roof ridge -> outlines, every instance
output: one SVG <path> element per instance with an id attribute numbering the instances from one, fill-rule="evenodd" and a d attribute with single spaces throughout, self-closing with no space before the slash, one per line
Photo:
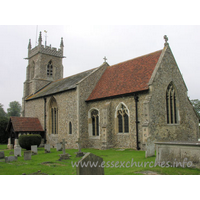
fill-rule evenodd
<path id="1" fill-rule="evenodd" d="M 152 54 L 157 53 L 161 51 L 162 51 L 162 49 L 151 53 L 150 53 L 140 56 L 139 56 L 135 58 L 130 59 L 116 64 L 109 66 L 107 67 L 110 68 L 116 66 L 120 64 L 124 64 L 123 63 L 131 61 L 137 59 L 147 56 L 151 55 Z"/>

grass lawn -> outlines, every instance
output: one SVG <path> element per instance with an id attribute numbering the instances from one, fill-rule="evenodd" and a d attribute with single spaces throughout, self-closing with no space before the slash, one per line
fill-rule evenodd
<path id="1" fill-rule="evenodd" d="M 105 175 L 137 175 L 144 174 L 144 172 L 149 171 L 164 175 L 196 175 L 200 174 L 200 169 L 185 168 L 165 167 L 160 167 L 158 166 L 154 167 L 150 167 L 148 163 L 145 167 L 143 162 L 155 162 L 155 157 L 145 158 L 145 151 L 136 151 L 131 149 L 127 149 L 123 151 L 119 151 L 116 149 L 103 150 L 89 149 L 82 149 L 83 152 L 90 152 L 98 156 L 102 157 L 105 162 L 105 166 L 104 169 Z M 62 152 L 57 152 L 56 149 L 51 149 L 51 153 L 45 154 L 44 152 L 44 148 L 38 148 L 38 155 L 32 156 L 32 160 L 25 161 L 23 157 L 24 151 L 22 149 L 22 157 L 18 157 L 18 160 L 10 163 L 0 162 L 0 175 L 22 175 L 23 173 L 28 174 L 32 174 L 39 171 L 46 174 L 51 175 L 76 175 L 76 167 L 72 167 L 71 161 L 74 163 L 81 159 L 75 157 L 75 152 L 77 152 L 77 149 L 66 149 L 66 152 L 70 154 L 71 158 L 68 160 L 58 161 L 59 157 L 59 154 L 62 154 Z M 4 151 L 5 156 L 10 156 L 9 153 L 15 150 L 8 150 L 6 145 L 0 145 L 0 151 Z M 138 161 L 140 166 L 141 167 L 135 166 L 130 167 L 132 159 L 138 166 Z M 126 163 L 129 161 L 128 167 L 126 167 Z M 115 162 L 119 161 L 119 165 Z M 120 163 L 124 163 L 123 167 Z M 114 165 L 119 166 L 114 168 Z M 114 162 L 113 166 L 111 163 Z"/>

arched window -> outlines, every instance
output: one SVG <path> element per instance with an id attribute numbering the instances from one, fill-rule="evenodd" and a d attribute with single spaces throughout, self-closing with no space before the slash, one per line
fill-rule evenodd
<path id="1" fill-rule="evenodd" d="M 72 124 L 73 123 L 69 122 L 69 134 L 72 134 Z"/>
<path id="2" fill-rule="evenodd" d="M 121 103 L 117 108 L 117 127 L 118 133 L 129 133 L 129 113 L 127 107 L 123 104 Z"/>
<path id="3" fill-rule="evenodd" d="M 53 74 L 53 68 L 52 61 L 50 60 L 47 66 L 47 76 L 52 76 Z"/>
<path id="4" fill-rule="evenodd" d="M 177 124 L 177 97 L 176 95 L 175 88 L 172 82 L 171 82 L 167 88 L 166 95 L 166 103 L 167 119 L 167 124 Z"/>
<path id="5" fill-rule="evenodd" d="M 99 136 L 99 114 L 98 110 L 95 110 L 95 109 L 91 111 L 91 115 L 92 127 L 92 135 L 95 136 Z"/>
<path id="6" fill-rule="evenodd" d="M 58 112 L 57 103 L 54 97 L 52 97 L 50 101 L 49 107 L 50 117 L 50 121 L 49 125 L 50 125 L 49 127 L 51 134 L 57 134 L 58 132 Z"/>

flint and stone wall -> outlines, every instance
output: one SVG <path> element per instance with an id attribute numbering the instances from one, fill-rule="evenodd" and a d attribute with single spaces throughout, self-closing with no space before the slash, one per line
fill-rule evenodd
<path id="1" fill-rule="evenodd" d="M 67 143 L 66 147 L 69 148 L 78 148 L 77 144 L 76 142 L 78 137 L 77 132 L 77 97 L 76 90 L 69 90 L 71 91 L 64 92 L 53 96 L 55 99 L 57 103 L 58 111 L 58 134 L 50 134 L 50 109 L 49 109 L 52 96 L 47 97 L 46 100 L 46 112 L 47 118 L 46 116 L 47 143 L 49 143 L 53 146 L 62 141 L 62 139 L 66 139 Z M 42 98 L 38 98 L 38 99 L 26 101 L 25 106 L 25 117 L 37 117 L 40 121 L 43 128 L 44 128 L 44 99 Z M 69 134 L 69 122 L 73 123 L 72 124 L 72 134 Z"/>
<path id="2" fill-rule="evenodd" d="M 158 63 L 157 71 L 152 82 L 150 86 L 150 91 L 147 106 L 149 110 L 148 124 L 147 127 L 149 131 L 149 136 L 151 136 L 152 141 L 197 141 L 199 136 L 198 119 L 190 102 L 187 96 L 187 89 L 184 82 L 183 78 L 181 74 L 171 51 L 170 47 L 165 47 L 165 51 L 162 56 L 162 62 Z M 177 100 L 177 106 L 178 124 L 167 124 L 166 98 L 166 94 L 167 88 L 171 81 L 175 85 Z"/>

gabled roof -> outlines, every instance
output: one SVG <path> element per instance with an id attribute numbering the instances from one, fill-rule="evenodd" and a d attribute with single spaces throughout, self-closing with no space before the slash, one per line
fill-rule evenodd
<path id="1" fill-rule="evenodd" d="M 38 118 L 22 117 L 18 117 L 12 116 L 12 118 L 11 116 L 7 127 L 7 131 L 9 131 L 11 127 L 12 126 L 15 132 L 44 132 L 44 131 Z"/>
<path id="2" fill-rule="evenodd" d="M 107 68 L 94 89 L 87 100 L 88 101 L 89 101 L 111 97 L 126 94 L 137 92 L 141 91 L 148 90 L 148 83 L 151 77 L 160 56 L 162 52 L 162 50 L 149 54 L 133 59 L 108 67 Z"/>
<path id="3" fill-rule="evenodd" d="M 46 96 L 51 95 L 65 91 L 69 90 L 74 89 L 77 87 L 76 84 L 77 83 L 81 80 L 87 76 L 93 71 L 96 69 L 97 68 L 95 68 L 72 76 L 57 80 L 53 82 L 52 82 L 39 91 L 32 95 L 26 98 L 28 99 L 25 100 L 29 100 L 38 98 Z"/>

